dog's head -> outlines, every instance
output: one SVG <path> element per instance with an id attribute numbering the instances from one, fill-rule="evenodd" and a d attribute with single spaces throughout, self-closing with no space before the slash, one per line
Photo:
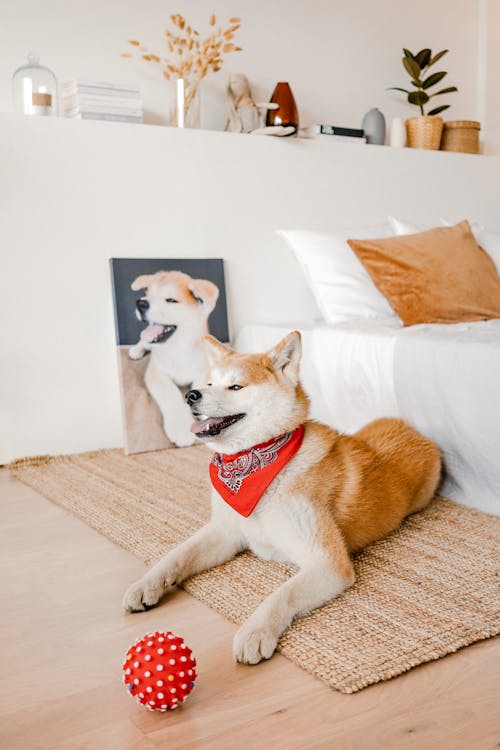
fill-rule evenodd
<path id="1" fill-rule="evenodd" d="M 301 336 L 296 330 L 288 335 L 271 350 L 261 354 L 239 354 L 209 335 L 205 340 L 210 369 L 205 385 L 186 394 L 186 399 L 195 418 L 191 430 L 214 450 L 222 453 L 233 454 L 292 430 L 302 424 L 308 414 L 308 400 L 299 383 L 299 374 L 301 351 Z"/>
<path id="2" fill-rule="evenodd" d="M 153 344 L 163 343 L 176 331 L 182 327 L 184 336 L 190 333 L 199 338 L 207 332 L 207 320 L 217 301 L 219 293 L 217 286 L 208 280 L 192 278 L 188 275 L 177 271 L 161 271 L 154 274 L 138 276 L 131 285 L 132 290 L 144 290 L 144 294 L 136 303 L 136 314 L 138 319 L 149 324 L 140 335 L 144 343 Z"/>

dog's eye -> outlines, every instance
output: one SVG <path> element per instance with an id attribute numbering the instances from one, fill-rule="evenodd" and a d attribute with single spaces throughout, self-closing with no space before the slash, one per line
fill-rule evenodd
<path id="1" fill-rule="evenodd" d="M 212 385 L 212 383 L 207 383 L 207 386 L 211 387 Z"/>
<path id="2" fill-rule="evenodd" d="M 228 390 L 236 391 L 242 389 L 243 387 L 243 386 L 236 384 L 233 385 L 228 387 Z"/>
<path id="3" fill-rule="evenodd" d="M 173 298 L 166 298 L 166 300 L 164 300 L 168 303 L 178 303 L 178 300 L 177 300 Z"/>

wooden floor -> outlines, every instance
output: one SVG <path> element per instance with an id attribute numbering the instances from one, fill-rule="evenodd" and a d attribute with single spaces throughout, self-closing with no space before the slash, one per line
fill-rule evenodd
<path id="1" fill-rule="evenodd" d="M 480 750 L 500 747 L 500 640 L 486 641 L 351 696 L 337 693 L 278 655 L 256 668 L 234 664 L 231 654 L 231 640 L 236 627 L 180 590 L 159 608 L 139 615 L 124 615 L 120 606 L 122 591 L 143 569 L 142 563 L 33 491 L 8 477 L 6 470 L 0 472 L 1 520 L 1 614 L 0 747 L 4 750 L 223 750 L 227 748 L 268 750 L 357 750 L 418 748 L 424 750 Z M 134 703 L 121 682 L 121 662 L 128 645 L 148 629 L 170 629 L 184 637 L 196 655 L 200 671 L 196 689 L 181 710 L 168 714 L 152 713 Z"/>

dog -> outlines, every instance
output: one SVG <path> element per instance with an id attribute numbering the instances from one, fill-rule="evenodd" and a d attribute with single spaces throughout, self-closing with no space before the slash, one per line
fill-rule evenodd
<path id="1" fill-rule="evenodd" d="M 150 353 L 150 360 L 145 375 L 146 387 L 161 411 L 165 434 L 174 445 L 181 447 L 192 445 L 196 438 L 190 430 L 192 417 L 182 393 L 203 382 L 208 368 L 208 362 L 202 338 L 208 334 L 208 318 L 215 307 L 219 294 L 217 286 L 208 280 L 192 278 L 187 274 L 176 271 L 161 271 L 151 275 L 141 275 L 134 280 L 130 288 L 135 291 L 143 289 L 145 294 L 136 302 L 136 314 L 138 319 L 149 324 L 141 333 L 139 342 L 130 348 L 128 354 L 134 361 Z"/>
<path id="2" fill-rule="evenodd" d="M 353 435 L 343 435 L 321 423 L 308 420 L 308 400 L 299 382 L 301 341 L 299 332 L 293 332 L 265 354 L 241 355 L 210 336 L 206 341 L 210 369 L 205 385 L 186 394 L 194 418 L 193 433 L 215 452 L 210 467 L 213 490 L 210 522 L 164 557 L 124 594 L 124 608 L 133 613 L 156 605 L 165 592 L 192 575 L 228 561 L 245 549 L 263 558 L 297 566 L 298 572 L 266 598 L 237 632 L 233 644 L 234 660 L 251 665 L 271 657 L 283 632 L 294 619 L 343 594 L 355 581 L 351 554 L 395 531 L 407 515 L 423 510 L 433 497 L 440 479 L 441 461 L 438 447 L 400 419 L 386 418 L 374 421 Z"/>

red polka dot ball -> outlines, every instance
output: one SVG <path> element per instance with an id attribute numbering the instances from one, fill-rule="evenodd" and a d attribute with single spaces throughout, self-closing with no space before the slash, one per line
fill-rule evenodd
<path id="1" fill-rule="evenodd" d="M 122 667 L 124 682 L 131 696 L 150 710 L 166 711 L 175 709 L 184 702 L 194 686 L 196 677 L 196 662 L 191 651 L 182 638 L 168 631 L 164 632 L 158 631 L 154 633 L 147 633 L 144 637 L 137 640 L 128 650 Z"/>

